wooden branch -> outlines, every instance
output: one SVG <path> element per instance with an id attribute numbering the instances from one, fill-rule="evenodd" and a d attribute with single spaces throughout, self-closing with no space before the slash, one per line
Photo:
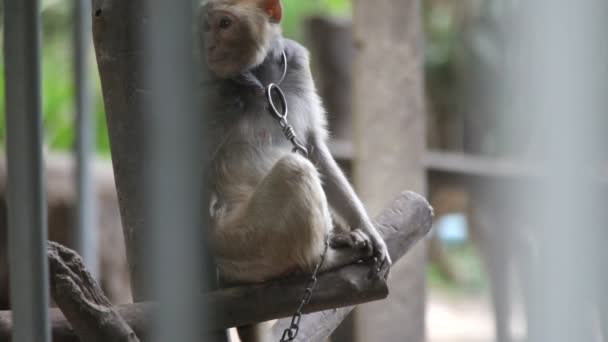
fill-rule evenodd
<path id="1" fill-rule="evenodd" d="M 392 259 L 395 263 L 402 257 L 420 240 L 428 233 L 432 225 L 433 210 L 422 196 L 412 192 L 405 192 L 394 201 L 392 205 L 376 218 L 375 223 L 386 241 Z M 355 307 L 350 305 L 349 307 L 318 312 L 303 316 L 301 323 L 297 341 L 308 341 L 312 342 L 319 341 L 326 341 L 334 331 Z M 284 318 L 275 324 L 273 331 L 276 341 L 282 334 L 284 329 L 290 325 L 290 318 Z"/>
<path id="2" fill-rule="evenodd" d="M 93 342 L 140 342 L 134 332 L 114 308 L 90 273 L 86 269 L 82 259 L 76 252 L 55 242 L 48 242 L 47 253 L 50 269 L 51 295 L 71 325 L 75 333 L 82 341 Z"/>
<path id="3" fill-rule="evenodd" d="M 298 277 L 260 284 L 222 289 L 212 292 L 200 299 L 202 303 L 219 308 L 209 325 L 212 330 L 221 330 L 231 327 L 285 317 L 293 313 L 300 301 L 305 283 L 304 278 Z M 367 279 L 370 265 L 362 263 L 325 273 L 320 276 L 312 301 L 305 309 L 307 313 L 325 310 L 332 310 L 303 318 L 301 336 L 312 336 L 314 321 L 320 330 L 337 326 L 346 311 L 337 309 L 384 298 L 389 294 L 383 279 Z M 386 240 L 392 257 L 395 261 L 403 255 L 431 229 L 432 211 L 425 199 L 415 193 L 405 192 L 375 220 Z M 117 307 L 117 311 L 140 338 L 144 340 L 151 320 L 151 314 L 155 308 L 154 303 L 139 303 Z M 54 342 L 79 342 L 66 319 L 58 309 L 50 309 Z M 12 326 L 11 312 L 0 312 L 0 341 L 10 341 L 10 330 Z M 98 296 L 87 293 L 88 298 Z M 327 335 L 320 333 L 315 336 L 323 336 Z"/>
<path id="4" fill-rule="evenodd" d="M 146 288 L 142 274 L 142 266 L 137 247 L 142 245 L 139 240 L 145 237 L 146 227 L 142 196 L 145 188 L 141 177 L 147 164 L 142 153 L 144 138 L 146 133 L 141 127 L 146 118 L 146 112 L 144 106 L 150 93 L 145 89 L 144 74 L 144 60 L 143 41 L 150 24 L 143 10 L 146 2 L 142 0 L 92 0 L 93 17 L 92 24 L 94 45 L 104 100 L 113 167 L 129 267 L 132 293 L 135 301 L 147 300 Z"/>
<path id="5" fill-rule="evenodd" d="M 72 250 L 57 243 L 48 241 L 47 254 L 49 260 L 50 272 L 51 295 L 69 322 L 80 340 L 90 342 L 140 342 L 133 331 L 115 309 L 91 275 L 78 254 Z"/>
<path id="6" fill-rule="evenodd" d="M 80 256 L 74 251 L 57 243 L 49 241 L 47 245 L 47 253 L 50 269 L 50 282 L 51 294 L 60 309 L 52 309 L 50 313 L 53 330 L 53 341 L 76 342 L 80 341 L 93 342 L 139 342 L 138 338 L 123 318 L 106 297 L 97 283 L 87 270 Z M 0 341 L 11 341 L 12 318 L 10 312 L 2 312 L 0 316 Z"/>

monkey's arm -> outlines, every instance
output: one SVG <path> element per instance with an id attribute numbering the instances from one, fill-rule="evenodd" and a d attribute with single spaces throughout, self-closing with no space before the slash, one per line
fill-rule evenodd
<path id="1" fill-rule="evenodd" d="M 359 229 L 368 234 L 373 246 L 377 272 L 387 269 L 392 263 L 385 243 L 378 231 L 373 225 L 362 203 L 358 197 L 342 171 L 332 156 L 326 143 L 323 139 L 317 136 L 312 136 L 310 141 L 311 147 L 310 159 L 317 167 L 323 178 L 323 185 L 326 196 L 330 205 L 348 224 L 353 229 Z"/>

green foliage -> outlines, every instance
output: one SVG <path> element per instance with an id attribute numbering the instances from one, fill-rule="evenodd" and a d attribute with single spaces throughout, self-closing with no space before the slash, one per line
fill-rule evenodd
<path id="1" fill-rule="evenodd" d="M 302 40 L 303 33 L 302 30 L 302 20 L 310 15 L 322 13 L 327 14 L 341 16 L 345 16 L 351 13 L 351 0 L 283 0 L 284 6 L 284 14 L 283 29 L 285 36 L 289 37 L 296 40 Z"/>
<path id="2" fill-rule="evenodd" d="M 45 132 L 45 141 L 48 146 L 64 150 L 71 147 L 74 135 L 72 128 L 74 120 L 73 115 L 73 102 L 74 84 L 72 81 L 72 72 L 70 63 L 63 63 L 60 61 L 69 61 L 70 57 L 68 52 L 69 47 L 64 45 L 63 42 L 57 42 L 53 49 L 48 49 L 43 60 L 42 68 L 43 72 L 43 108 Z"/>
<path id="3" fill-rule="evenodd" d="M 74 96 L 73 63 L 71 43 L 71 33 L 72 27 L 69 21 L 70 3 L 51 0 L 43 1 L 43 41 L 42 80 L 43 100 L 42 104 L 46 146 L 52 149 L 65 151 L 73 149 L 75 120 L 74 113 Z M 97 151 L 106 154 L 110 153 L 101 92 L 93 57 L 90 63 L 91 74 L 95 77 L 93 92 L 93 99 L 95 119 L 97 126 Z M 4 144 L 6 134 L 5 119 L 4 76 L 3 72 L 0 76 L 0 127 L 0 144 Z M 3 56 L 0 56 L 0 69 L 4 70 Z"/>
<path id="4" fill-rule="evenodd" d="M 424 13 L 425 19 L 424 23 L 427 40 L 426 57 L 428 66 L 432 68 L 442 66 L 449 62 L 452 58 L 458 33 L 455 29 L 456 25 L 452 6 L 443 4 L 437 4 L 432 6 L 428 3 Z"/>

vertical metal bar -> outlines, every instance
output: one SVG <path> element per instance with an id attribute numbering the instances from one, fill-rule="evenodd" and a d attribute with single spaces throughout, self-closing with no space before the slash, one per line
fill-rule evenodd
<path id="1" fill-rule="evenodd" d="M 525 272 L 528 341 L 603 341 L 601 329 L 606 327 L 605 287 L 606 271 L 606 253 L 605 242 L 608 238 L 606 230 L 606 191 L 598 185 L 596 172 L 605 165 L 608 154 L 606 130 L 608 126 L 608 99 L 608 46 L 605 37 L 608 26 L 608 3 L 604 0 L 584 0 L 575 2 L 559 0 L 520 1 L 513 27 L 509 31 L 512 50 L 505 76 L 512 77 L 505 108 L 505 127 L 529 127 L 534 134 L 536 155 L 530 156 L 543 164 L 543 179 L 532 186 L 526 186 L 518 195 L 519 212 L 515 216 L 524 218 L 531 224 L 524 237 L 529 247 L 528 256 L 519 262 Z M 513 255 L 522 255 L 519 249 Z M 514 137 L 520 132 L 512 131 Z"/>
<path id="2" fill-rule="evenodd" d="M 94 149 L 95 136 L 94 113 L 92 112 L 90 78 L 88 65 L 91 37 L 91 0 L 73 0 L 74 36 L 74 68 L 76 99 L 76 142 L 75 147 L 77 200 L 76 205 L 76 220 L 75 224 L 76 230 L 75 243 L 76 249 L 83 258 L 87 267 L 94 277 L 98 276 L 98 238 L 96 210 L 96 197 L 95 185 L 92 173 L 92 153 Z"/>
<path id="3" fill-rule="evenodd" d="M 205 227 L 201 216 L 208 212 L 203 203 L 203 127 L 202 116 L 195 103 L 195 64 L 193 56 L 193 13 L 192 2 L 188 0 L 169 1 L 153 0 L 145 3 L 146 16 L 149 23 L 144 42 L 146 60 L 145 71 L 146 90 L 150 92 L 146 102 L 146 121 L 142 122 L 145 135 L 144 151 L 147 165 L 144 177 L 146 193 L 144 197 L 145 221 L 149 230 L 146 247 L 139 249 L 148 255 L 139 255 L 140 260 L 147 262 L 145 275 L 153 297 L 159 300 L 163 309 L 156 313 L 153 329 L 153 341 L 189 341 L 210 340 L 201 338 L 206 326 L 206 308 L 200 301 L 204 275 L 203 256 Z"/>
<path id="4" fill-rule="evenodd" d="M 10 285 L 10 295 L 14 318 L 13 341 L 50 341 L 50 330 L 47 310 L 49 302 L 48 293 L 48 269 L 46 257 L 46 247 L 47 229 L 44 191 L 42 147 L 41 90 L 40 59 L 40 19 L 38 0 L 5 0 L 4 52 L 5 56 L 7 148 L 8 168 L 8 205 Z"/>

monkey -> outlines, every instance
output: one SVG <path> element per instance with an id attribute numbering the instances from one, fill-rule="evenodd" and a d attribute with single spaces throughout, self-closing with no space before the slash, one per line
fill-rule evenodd
<path id="1" fill-rule="evenodd" d="M 210 236 L 221 274 L 228 280 L 246 282 L 263 282 L 294 270 L 309 271 L 317 264 L 324 251 L 325 238 L 333 233 L 331 209 L 346 222 L 350 229 L 347 236 L 337 235 L 332 240 L 323 269 L 330 269 L 340 263 L 337 247 L 368 245 L 376 261 L 376 268 L 388 269 L 391 264 L 386 245 L 345 176 L 331 155 L 327 143 L 328 137 L 325 114 L 311 75 L 308 51 L 298 43 L 283 37 L 281 31 L 282 5 L 280 0 L 210 0 L 202 5 L 200 18 L 203 54 L 211 80 L 205 88 L 211 145 L 210 182 L 212 191 Z M 293 152 L 291 142 L 285 138 L 280 126 L 270 114 L 265 85 L 280 81 L 289 107 L 289 121 L 301 138 L 309 153 L 307 157 Z"/>
<path id="2" fill-rule="evenodd" d="M 311 273 L 324 257 L 321 272 L 355 262 L 363 256 L 374 258 L 372 276 L 387 276 L 392 262 L 385 243 L 350 184 L 329 151 L 326 115 L 311 74 L 308 51 L 297 42 L 284 38 L 281 33 L 282 5 L 281 0 L 208 0 L 202 4 L 199 14 L 199 28 L 202 64 L 205 76 L 203 91 L 210 159 L 207 178 L 211 192 L 209 242 L 222 279 L 234 283 L 257 283 L 299 272 Z M 285 97 L 284 109 L 279 94 L 270 91 L 270 100 L 288 113 L 287 121 L 295 136 L 291 141 L 285 135 L 285 130 L 272 114 L 267 86 L 274 83 L 282 89 Z M 346 230 L 334 229 L 334 217 L 339 217 L 347 226 Z"/>

